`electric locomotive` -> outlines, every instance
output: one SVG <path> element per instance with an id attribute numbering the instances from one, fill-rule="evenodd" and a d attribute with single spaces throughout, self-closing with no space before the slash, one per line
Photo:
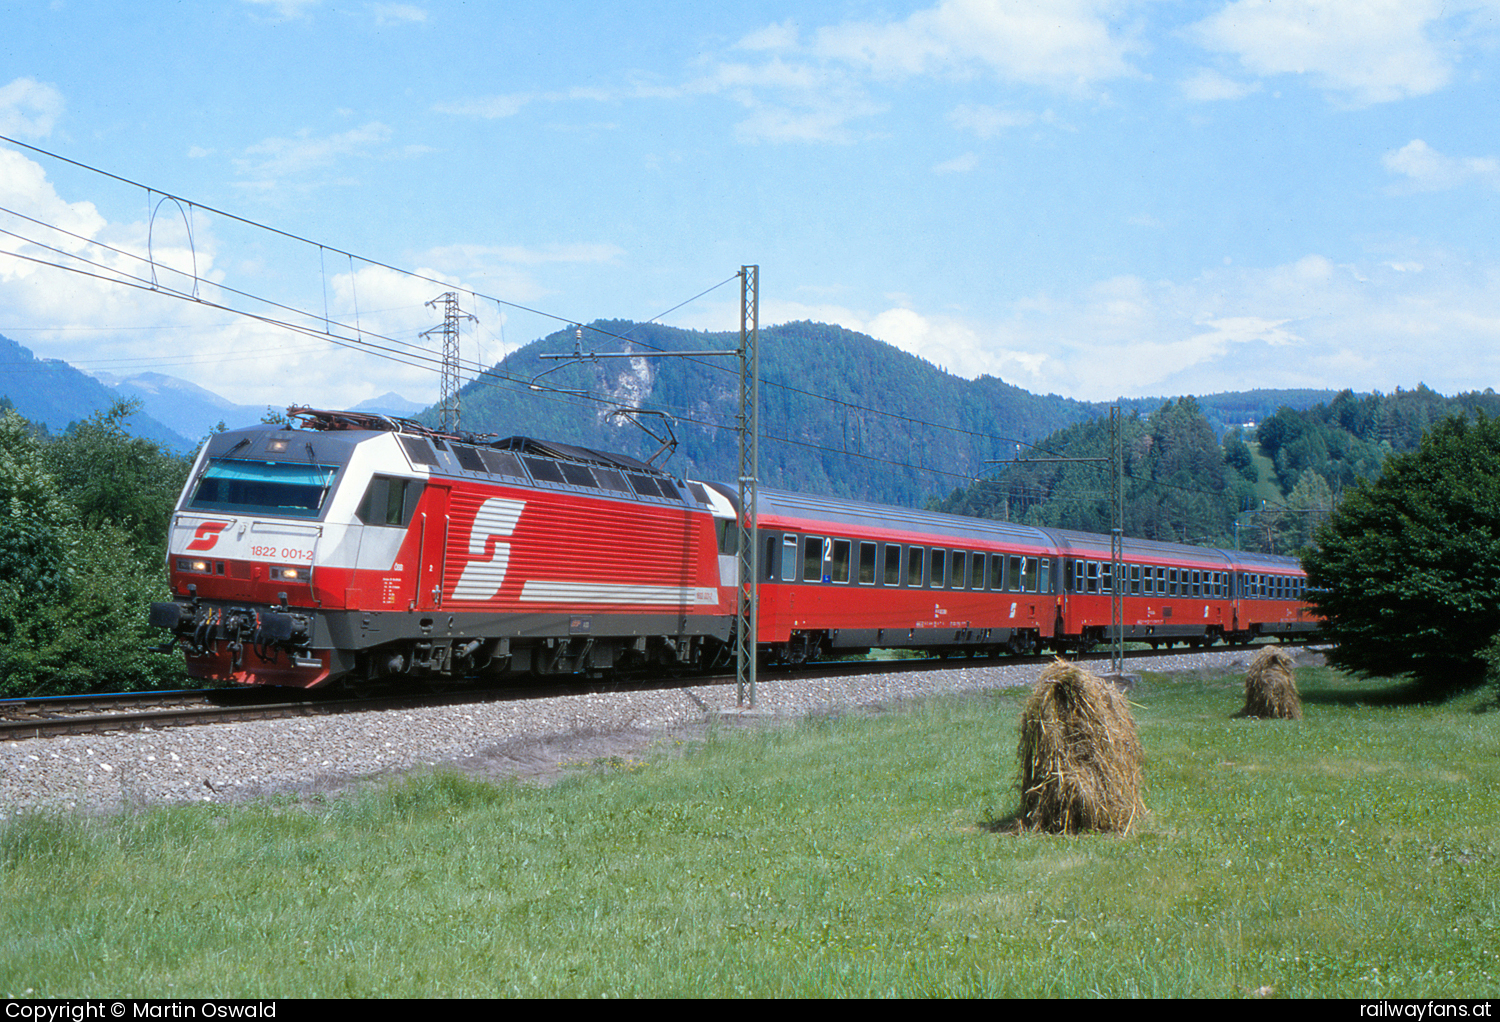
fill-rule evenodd
<path id="1" fill-rule="evenodd" d="M 504 440 L 437 433 L 407 419 L 293 408 L 294 426 L 261 426 L 215 434 L 200 452 L 173 515 L 167 564 L 174 600 L 151 606 L 151 623 L 171 630 L 186 654 L 189 676 L 226 682 L 311 687 L 337 680 L 409 675 L 444 677 L 490 671 L 571 673 L 650 663 L 694 666 L 724 657 L 734 619 L 733 557 L 720 554 L 735 525 L 729 502 L 714 489 L 684 482 L 632 458 L 517 436 Z"/>

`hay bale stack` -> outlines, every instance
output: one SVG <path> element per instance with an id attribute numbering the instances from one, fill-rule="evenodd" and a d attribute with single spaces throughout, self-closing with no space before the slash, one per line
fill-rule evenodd
<path id="1" fill-rule="evenodd" d="M 1277 647 L 1267 647 L 1252 660 L 1245 677 L 1245 706 L 1239 716 L 1299 720 L 1303 717 L 1300 698 L 1293 673 L 1295 662 L 1288 653 Z"/>
<path id="2" fill-rule="evenodd" d="M 1141 795 L 1143 754 L 1126 697 L 1098 677 L 1060 658 L 1042 672 L 1022 713 L 1019 753 L 1021 771 L 1021 826 L 1025 829 L 1067 834 L 1087 830 L 1128 832 L 1145 810 Z"/>

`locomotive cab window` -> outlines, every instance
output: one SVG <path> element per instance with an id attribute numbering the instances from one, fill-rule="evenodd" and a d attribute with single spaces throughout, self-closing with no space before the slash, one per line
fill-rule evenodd
<path id="1" fill-rule="evenodd" d="M 417 502 L 423 487 L 421 481 L 392 477 L 374 476 L 356 513 L 360 521 L 369 525 L 406 527 L 410 522 Z"/>
<path id="2" fill-rule="evenodd" d="M 237 461 L 217 459 L 211 462 L 200 478 L 188 505 L 191 509 L 265 514 L 283 517 L 319 518 L 338 471 L 337 466 Z"/>
<path id="3" fill-rule="evenodd" d="M 716 519 L 716 529 L 718 552 L 722 555 L 734 555 L 738 553 L 739 526 L 736 521 L 728 519 Z"/>

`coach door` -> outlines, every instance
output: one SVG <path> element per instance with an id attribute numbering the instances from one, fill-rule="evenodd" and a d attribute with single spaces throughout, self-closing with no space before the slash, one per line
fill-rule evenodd
<path id="1" fill-rule="evenodd" d="M 449 500 L 451 486 L 429 483 L 415 524 L 420 533 L 420 558 L 417 566 L 415 604 L 416 610 L 436 610 L 442 607 L 442 596 L 446 582 L 445 573 L 446 550 L 450 527 Z"/>

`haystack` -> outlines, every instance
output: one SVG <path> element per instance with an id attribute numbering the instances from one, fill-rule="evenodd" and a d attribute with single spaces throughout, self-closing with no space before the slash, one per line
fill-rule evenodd
<path id="1" fill-rule="evenodd" d="M 1026 829 L 1065 833 L 1091 830 L 1128 832 L 1145 810 L 1141 795 L 1143 754 L 1126 697 L 1098 677 L 1060 658 L 1043 671 L 1022 713 L 1019 753 L 1021 774 L 1021 826 Z"/>
<path id="2" fill-rule="evenodd" d="M 1277 647 L 1267 647 L 1252 660 L 1245 677 L 1245 706 L 1239 716 L 1298 720 L 1303 718 L 1302 707 L 1293 672 L 1295 662 L 1288 653 Z"/>

